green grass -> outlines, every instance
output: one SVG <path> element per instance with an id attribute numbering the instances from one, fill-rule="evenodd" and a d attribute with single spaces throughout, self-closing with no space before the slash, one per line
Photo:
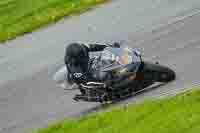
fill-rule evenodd
<path id="1" fill-rule="evenodd" d="M 146 101 L 142 103 L 133 105 L 129 105 L 126 109 L 121 107 L 114 107 L 111 111 L 94 113 L 86 117 L 82 118 L 78 120 L 65 120 L 59 123 L 50 125 L 48 128 L 40 129 L 35 133 L 199 133 L 200 129 L 200 90 L 196 89 L 195 90 L 183 93 L 176 96 L 159 100 L 154 100 Z"/>
<path id="2" fill-rule="evenodd" d="M 48 23 L 56 21 L 64 16 L 73 14 L 80 13 L 87 10 L 92 8 L 94 5 L 102 3 L 107 1 L 109 0 L 0 0 L 0 42 L 15 38 L 18 35 L 24 34 L 25 33 L 30 32 L 39 27 Z"/>

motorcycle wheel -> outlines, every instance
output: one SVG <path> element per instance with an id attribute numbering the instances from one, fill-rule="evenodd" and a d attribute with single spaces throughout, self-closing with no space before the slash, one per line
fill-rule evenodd
<path id="1" fill-rule="evenodd" d="M 144 71 L 144 77 L 146 80 L 150 80 L 158 82 L 169 82 L 175 80 L 176 76 L 175 72 L 171 69 L 165 66 L 159 65 L 160 64 L 155 64 L 147 62 L 144 62 L 143 73 Z"/>

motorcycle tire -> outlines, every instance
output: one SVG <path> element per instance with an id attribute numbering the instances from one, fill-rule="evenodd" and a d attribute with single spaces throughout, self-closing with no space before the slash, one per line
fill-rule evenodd
<path id="1" fill-rule="evenodd" d="M 165 66 L 163 66 L 159 64 L 155 64 L 147 62 L 144 62 L 143 70 L 144 74 L 145 81 L 146 80 L 151 80 L 157 82 L 165 82 L 163 83 L 169 82 L 175 80 L 176 76 L 175 72 L 171 69 Z"/>

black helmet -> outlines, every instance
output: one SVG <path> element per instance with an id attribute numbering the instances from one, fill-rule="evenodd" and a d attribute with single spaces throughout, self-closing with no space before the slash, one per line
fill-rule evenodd
<path id="1" fill-rule="evenodd" d="M 73 43 L 69 44 L 66 48 L 65 59 L 65 63 L 67 67 L 69 72 L 72 73 L 83 73 L 87 72 L 88 68 L 89 56 L 88 50 L 89 51 L 87 47 L 83 44 L 76 43 Z"/>

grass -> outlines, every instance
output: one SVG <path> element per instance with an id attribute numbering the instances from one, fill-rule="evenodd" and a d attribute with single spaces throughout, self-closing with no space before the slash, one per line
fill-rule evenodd
<path id="1" fill-rule="evenodd" d="M 142 103 L 134 105 L 129 105 L 126 109 L 121 107 L 114 107 L 111 111 L 94 113 L 86 117 L 82 118 L 78 120 L 65 120 L 57 124 L 53 124 L 46 128 L 37 130 L 35 133 L 171 133 L 198 133 L 200 130 L 200 90 L 194 88 L 194 90 L 180 94 L 174 97 L 167 98 L 159 100 L 154 100 L 146 101 Z"/>
<path id="2" fill-rule="evenodd" d="M 54 22 L 58 20 L 64 16 L 80 13 L 87 10 L 92 8 L 95 5 L 108 1 L 109 0 L 0 0 L 0 42 L 3 42 L 7 40 L 12 39 L 19 35 L 21 35 L 28 32 L 32 32 L 33 30 L 51 22 Z"/>

